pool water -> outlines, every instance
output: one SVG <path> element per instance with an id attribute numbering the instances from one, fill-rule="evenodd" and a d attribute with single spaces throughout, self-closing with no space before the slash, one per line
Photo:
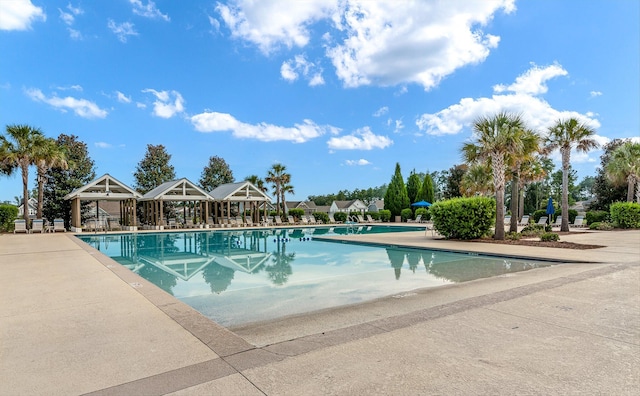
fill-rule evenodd
<path id="1" fill-rule="evenodd" d="M 517 260 L 429 250 L 343 243 L 315 240 L 314 236 L 358 232 L 354 227 L 319 227 L 306 229 L 272 229 L 229 231 L 225 230 L 135 234 L 79 235 L 79 238 L 192 307 L 219 324 L 230 327 L 328 308 L 369 301 L 380 297 L 396 295 L 418 288 L 433 287 L 547 266 L 552 263 Z M 397 232 L 415 230 L 408 227 L 384 228 L 373 227 L 359 232 Z"/>

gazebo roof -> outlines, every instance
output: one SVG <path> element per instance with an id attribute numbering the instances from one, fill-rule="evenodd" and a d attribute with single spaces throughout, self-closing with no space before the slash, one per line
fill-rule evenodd
<path id="1" fill-rule="evenodd" d="M 119 201 L 129 199 L 138 199 L 142 197 L 141 194 L 131 188 L 108 174 L 106 174 L 75 190 L 66 195 L 63 199 L 68 200 L 78 198 L 81 200 L 110 200 Z"/>
<path id="2" fill-rule="evenodd" d="M 154 200 L 169 201 L 211 201 L 212 197 L 205 191 L 187 179 L 182 177 L 182 179 L 166 182 L 155 188 L 144 195 L 139 201 L 150 201 Z"/>
<path id="3" fill-rule="evenodd" d="M 224 184 L 217 187 L 211 192 L 209 193 L 215 201 L 229 201 L 233 202 L 252 201 L 264 201 L 271 202 L 271 198 L 251 183 L 247 181 L 241 182 Z"/>

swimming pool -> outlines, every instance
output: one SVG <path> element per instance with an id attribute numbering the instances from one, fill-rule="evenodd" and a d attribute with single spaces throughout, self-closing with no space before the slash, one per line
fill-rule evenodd
<path id="1" fill-rule="evenodd" d="M 433 287 L 552 265 L 550 263 L 489 257 L 428 250 L 343 243 L 315 240 L 314 236 L 358 232 L 354 227 L 341 226 L 300 229 L 225 230 L 95 235 L 77 235 L 84 241 L 218 323 L 230 327 L 328 308 L 363 302 L 420 288 Z M 389 232 L 416 231 L 413 227 L 380 228 L 374 226 L 359 232 Z"/>

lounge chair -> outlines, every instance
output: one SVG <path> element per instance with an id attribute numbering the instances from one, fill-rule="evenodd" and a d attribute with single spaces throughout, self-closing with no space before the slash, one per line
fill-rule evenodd
<path id="1" fill-rule="evenodd" d="M 313 215 L 309 215 L 308 218 L 308 222 L 309 224 L 313 224 L 313 225 L 317 224 L 317 222 L 314 216 Z"/>
<path id="2" fill-rule="evenodd" d="M 26 221 L 23 219 L 16 219 L 18 220 L 14 220 L 14 235 L 16 232 L 20 232 L 29 233 L 29 231 L 26 226 Z"/>
<path id="3" fill-rule="evenodd" d="M 367 221 L 371 223 L 381 222 L 379 221 L 381 220 L 377 220 L 373 219 L 371 215 L 370 214 L 366 214 Z M 421 216 L 420 214 L 419 216 Z"/>
<path id="4" fill-rule="evenodd" d="M 561 227 L 562 223 L 562 216 L 560 215 L 558 216 L 557 216 L 555 221 L 552 225 L 552 227 Z"/>
<path id="5" fill-rule="evenodd" d="M 510 225 L 511 221 L 511 215 L 508 215 L 504 217 L 504 224 L 506 225 Z"/>
<path id="6" fill-rule="evenodd" d="M 122 229 L 122 227 L 118 219 L 109 219 L 108 222 L 108 228 L 110 231 L 114 231 L 116 230 L 121 231 Z"/>
<path id="7" fill-rule="evenodd" d="M 53 224 L 53 232 L 57 232 L 59 231 L 66 232 L 65 226 L 64 224 L 64 220 L 60 218 L 56 218 L 58 219 L 54 219 Z"/>
<path id="8" fill-rule="evenodd" d="M 336 221 L 334 217 L 333 213 L 329 213 L 328 215 L 329 219 L 329 222 L 332 224 L 336 224 L 343 223 L 340 221 Z"/>
<path id="9" fill-rule="evenodd" d="M 301 216 L 301 224 L 309 224 L 309 221 L 307 217 L 305 216 Z"/>
<path id="10" fill-rule="evenodd" d="M 277 215 L 272 218 L 275 220 L 275 224 L 276 226 L 280 226 L 284 225 L 280 217 L 280 216 Z"/>
<path id="11" fill-rule="evenodd" d="M 272 219 L 268 216 L 262 216 L 262 225 L 267 226 L 267 227 L 272 225 L 271 220 Z"/>
<path id="12" fill-rule="evenodd" d="M 584 220 L 584 216 L 576 216 L 576 217 L 573 224 L 570 224 L 570 227 L 582 228 L 585 227 Z"/>
<path id="13" fill-rule="evenodd" d="M 293 216 L 289 215 L 288 218 L 288 224 L 295 225 L 296 223 L 296 222 Z"/>
<path id="14" fill-rule="evenodd" d="M 542 225 L 546 225 L 547 223 L 548 217 L 546 216 L 542 216 L 542 218 L 541 216 L 536 224 Z"/>
<path id="15" fill-rule="evenodd" d="M 521 219 L 519 223 L 519 225 L 521 225 L 525 226 L 529 224 L 529 215 L 524 215 Z"/>
<path id="16" fill-rule="evenodd" d="M 32 226 L 31 233 L 38 232 L 42 233 L 44 230 L 44 220 L 42 219 L 34 219 L 32 223 Z"/>
<path id="17" fill-rule="evenodd" d="M 248 227 L 253 227 L 254 225 L 251 216 L 247 216 L 245 219 L 245 226 Z"/>
<path id="18" fill-rule="evenodd" d="M 422 215 L 420 214 L 418 215 L 417 215 L 415 219 L 407 219 L 407 222 L 415 222 L 420 223 L 422 218 Z"/>
<path id="19" fill-rule="evenodd" d="M 360 223 L 366 223 L 366 221 L 362 215 L 357 215 L 358 221 Z"/>
<path id="20" fill-rule="evenodd" d="M 242 227 L 245 226 L 244 220 L 243 220 L 242 216 L 236 216 L 236 224 L 238 227 Z"/>
<path id="21" fill-rule="evenodd" d="M 176 229 L 178 228 L 177 223 L 175 219 L 169 219 L 168 222 L 168 228 L 171 229 Z"/>

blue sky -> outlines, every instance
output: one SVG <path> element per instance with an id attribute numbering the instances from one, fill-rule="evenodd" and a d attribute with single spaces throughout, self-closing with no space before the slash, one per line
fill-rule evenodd
<path id="1" fill-rule="evenodd" d="M 548 1 L 360 1 L 340 0 L 191 1 L 149 0 L 78 1 L 0 0 L 0 125 L 25 124 L 41 128 L 48 137 L 72 133 L 87 143 L 98 176 L 107 173 L 132 186 L 135 166 L 143 158 L 147 144 L 165 144 L 178 176 L 197 182 L 210 156 L 224 157 L 238 181 L 253 173 L 263 178 L 274 162 L 286 164 L 296 193 L 290 199 L 304 200 L 309 196 L 376 186 L 389 182 L 398 161 L 406 179 L 411 171 L 441 171 L 461 162 L 460 146 L 471 138 L 470 123 L 478 117 L 503 110 L 521 113 L 531 127 L 543 133 L 556 119 L 575 116 L 595 127 L 600 144 L 616 138 L 638 137 L 640 129 L 640 2 L 634 0 Z M 572 155 L 572 165 L 582 177 L 595 174 L 602 150 Z M 0 201 L 21 195 L 21 178 L 0 178 Z M 559 167 L 559 154 L 551 155 Z M 35 184 L 32 169 L 29 188 Z"/>

